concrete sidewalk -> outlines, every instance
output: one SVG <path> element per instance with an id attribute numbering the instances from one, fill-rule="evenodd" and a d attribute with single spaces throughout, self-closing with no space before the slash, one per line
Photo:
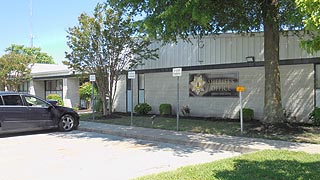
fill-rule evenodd
<path id="1" fill-rule="evenodd" d="M 129 126 L 124 126 L 107 124 L 82 121 L 79 126 L 79 130 L 84 131 L 100 133 L 124 137 L 133 138 L 152 141 L 156 141 L 168 143 L 199 147 L 220 150 L 234 151 L 243 153 L 267 149 L 283 149 L 297 151 L 303 151 L 309 153 L 320 153 L 320 145 L 315 144 L 303 143 L 298 143 L 274 140 L 270 140 L 254 138 L 250 138 L 230 136 L 224 136 L 208 134 L 195 133 L 180 131 L 179 132 L 175 131 L 145 128 Z"/>

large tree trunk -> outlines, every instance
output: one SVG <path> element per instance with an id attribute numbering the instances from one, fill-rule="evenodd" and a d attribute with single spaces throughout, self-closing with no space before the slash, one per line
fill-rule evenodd
<path id="1" fill-rule="evenodd" d="M 108 92 L 109 97 L 108 104 L 108 113 L 110 116 L 113 112 L 113 77 L 114 79 L 111 67 L 109 70 L 108 79 L 108 90 L 109 94 Z"/>
<path id="2" fill-rule="evenodd" d="M 279 58 L 279 33 L 278 10 L 278 5 L 276 0 L 265 0 L 264 13 L 264 49 L 265 71 L 265 86 L 264 109 L 264 115 L 263 122 L 267 124 L 272 124 L 281 123 L 284 119 L 281 97 L 281 85 L 280 81 Z"/>
<path id="3" fill-rule="evenodd" d="M 108 88 L 108 80 L 106 76 L 106 72 L 104 68 L 99 67 L 96 71 L 96 82 L 98 87 L 98 91 L 102 102 L 102 105 L 103 115 L 107 116 L 106 101 L 106 95 Z"/>

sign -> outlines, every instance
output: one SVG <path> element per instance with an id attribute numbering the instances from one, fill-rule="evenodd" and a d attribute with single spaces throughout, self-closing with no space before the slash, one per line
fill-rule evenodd
<path id="1" fill-rule="evenodd" d="M 91 82 L 96 81 L 96 76 L 94 75 L 90 75 L 89 78 Z"/>
<path id="2" fill-rule="evenodd" d="M 237 92 L 244 92 L 245 91 L 245 87 L 243 86 L 237 86 L 236 89 Z"/>
<path id="3" fill-rule="evenodd" d="M 128 79 L 135 79 L 135 71 L 129 71 L 128 74 Z"/>
<path id="4" fill-rule="evenodd" d="M 182 68 L 173 68 L 173 77 L 180 77 L 182 74 Z"/>
<path id="5" fill-rule="evenodd" d="M 192 97 L 238 97 L 239 93 L 235 90 L 238 85 L 239 79 L 239 73 L 237 72 L 229 72 L 231 73 L 212 74 L 214 73 L 193 74 L 189 74 L 189 96 Z"/>

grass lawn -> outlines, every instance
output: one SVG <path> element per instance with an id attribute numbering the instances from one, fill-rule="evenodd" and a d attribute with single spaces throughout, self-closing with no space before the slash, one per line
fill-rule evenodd
<path id="1" fill-rule="evenodd" d="M 232 158 L 216 161 L 209 163 L 183 167 L 176 170 L 153 175 L 150 175 L 138 178 L 138 180 L 211 180 L 276 180 L 318 180 L 320 177 L 320 154 L 309 154 L 302 152 L 296 152 L 280 150 L 265 150 L 254 153 L 247 154 Z"/>
<path id="2" fill-rule="evenodd" d="M 320 144 L 320 127 L 306 126 L 301 126 L 293 125 L 292 127 L 276 128 L 270 132 L 270 130 L 266 131 L 259 122 L 244 122 L 244 132 L 243 136 L 247 137 L 251 137 L 271 139 L 291 141 L 298 142 L 304 142 Z M 211 120 L 198 118 L 196 119 L 189 119 L 181 118 L 179 122 L 179 130 L 200 133 L 206 133 L 219 135 L 223 135 L 240 136 L 240 123 L 236 121 L 224 120 Z M 150 119 L 151 115 L 147 116 L 133 116 L 133 125 L 138 127 L 153 128 L 171 130 L 176 130 L 176 117 L 163 117 L 157 116 L 154 120 Z M 113 124 L 130 126 L 131 120 L 130 116 L 118 114 L 114 115 L 116 116 L 106 118 L 99 113 L 95 113 L 95 121 L 103 123 Z M 92 121 L 92 117 L 91 113 L 87 114 L 81 114 L 80 116 L 82 121 Z"/>

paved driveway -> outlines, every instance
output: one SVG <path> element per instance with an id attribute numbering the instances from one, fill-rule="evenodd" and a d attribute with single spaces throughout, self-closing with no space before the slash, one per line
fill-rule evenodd
<path id="1" fill-rule="evenodd" d="M 207 150 L 156 142 L 140 141 L 113 136 L 77 131 L 67 133 L 51 132 L 40 134 L 19 135 L 0 138 L 0 180 L 54 180 L 61 179 L 65 180 L 70 179 L 85 180 L 92 179 L 96 180 L 115 179 L 128 179 L 147 174 L 175 169 L 178 167 L 193 164 L 207 162 L 223 158 L 239 155 L 239 153 L 221 151 Z"/>

